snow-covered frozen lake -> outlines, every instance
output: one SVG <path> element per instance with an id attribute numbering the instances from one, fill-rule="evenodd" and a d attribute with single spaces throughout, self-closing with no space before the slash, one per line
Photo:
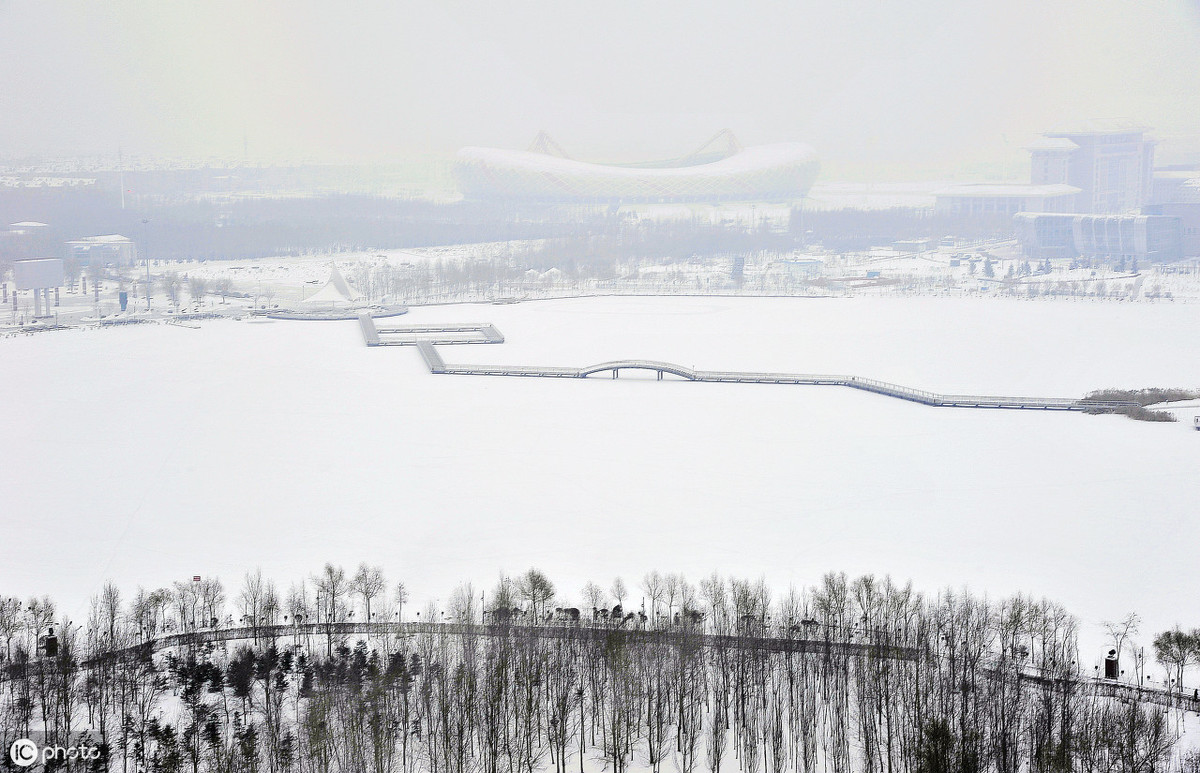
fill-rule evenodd
<path id="1" fill-rule="evenodd" d="M 366 560 L 409 584 L 415 600 L 446 596 L 462 580 L 490 589 L 498 573 L 540 566 L 572 601 L 586 578 L 606 585 L 618 573 L 633 587 L 646 570 L 763 575 L 780 590 L 836 570 L 911 578 L 922 591 L 966 585 L 995 597 L 1020 591 L 1056 598 L 1081 617 L 1086 629 L 1135 609 L 1144 616 L 1143 642 L 1170 625 L 1200 626 L 1195 590 L 1200 579 L 1200 435 L 1190 423 L 1156 424 L 1073 414 L 932 408 L 841 388 L 695 383 L 633 376 L 571 380 L 431 376 L 413 348 L 366 348 L 356 323 L 212 321 L 197 329 L 164 325 L 58 332 L 0 340 L 5 439 L 0 481 L 5 543 L 0 595 L 52 594 L 80 621 L 90 596 L 110 577 L 127 590 L 216 573 L 235 591 L 245 570 L 260 566 L 284 587 L 330 561 L 352 567 Z M 1097 387 L 1200 386 L 1200 307 L 1193 305 L 962 299 L 598 298 L 416 309 L 396 322 L 494 322 L 508 339 L 504 345 L 441 347 L 447 362 L 577 365 L 638 356 L 702 368 L 854 374 L 945 392 L 1075 397 Z"/>

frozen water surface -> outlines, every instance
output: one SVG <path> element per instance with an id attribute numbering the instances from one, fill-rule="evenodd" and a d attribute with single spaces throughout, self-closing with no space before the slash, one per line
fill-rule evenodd
<path id="1" fill-rule="evenodd" d="M 0 491 L 5 528 L 0 594 L 50 593 L 78 620 L 105 578 L 129 589 L 214 573 L 236 588 L 244 571 L 259 565 L 284 586 L 330 562 L 381 564 L 419 599 L 446 595 L 464 579 L 490 589 L 498 573 L 539 566 L 576 602 L 583 581 L 623 575 L 632 587 L 647 569 L 763 576 L 778 587 L 815 581 L 829 569 L 910 578 L 923 590 L 966 585 L 994 596 L 1024 591 L 1057 599 L 1082 618 L 1086 629 L 1135 609 L 1145 617 L 1142 636 L 1178 623 L 1194 627 L 1200 562 L 1200 437 L 1186 408 L 1178 425 L 1072 414 L 932 408 L 841 388 L 695 383 L 627 374 L 617 381 L 431 376 L 413 348 L 365 348 L 356 323 L 213 321 L 195 329 L 164 325 L 59 332 L 0 340 L 0 400 L 7 409 Z M 441 347 L 447 362 L 575 365 L 639 356 L 703 368 L 854 374 L 945 392 L 1076 397 L 1095 387 L 1200 386 L 1200 308 L 1195 305 L 964 299 L 597 298 L 499 305 L 418 308 L 397 322 L 491 321 L 508 337 L 504 345 Z"/>

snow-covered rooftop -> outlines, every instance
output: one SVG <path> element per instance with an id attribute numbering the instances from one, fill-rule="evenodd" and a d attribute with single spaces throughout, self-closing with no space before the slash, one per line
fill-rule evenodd
<path id="1" fill-rule="evenodd" d="M 1107 119 L 1093 119 L 1062 126 L 1044 134 L 1048 137 L 1066 137 L 1078 135 L 1119 134 L 1126 133 L 1139 133 L 1148 131 L 1152 128 L 1130 118 L 1109 118 Z"/>
<path id="2" fill-rule="evenodd" d="M 1026 146 L 1026 149 L 1033 151 L 1073 151 L 1079 149 L 1080 146 L 1076 143 L 1065 137 L 1042 137 Z"/>
<path id="3" fill-rule="evenodd" d="M 734 198 L 799 198 L 808 192 L 820 166 L 812 148 L 802 143 L 778 143 L 747 148 L 715 162 L 690 166 L 653 168 L 612 166 L 578 161 L 535 152 L 468 146 L 459 151 L 455 170 L 460 189 L 469 196 L 557 199 L 615 199 L 640 200 Z"/>
<path id="4" fill-rule="evenodd" d="M 68 242 L 68 244 L 92 245 L 103 244 L 112 244 L 131 243 L 130 238 L 117 234 L 86 237 Z"/>
<path id="5" fill-rule="evenodd" d="M 1173 203 L 1200 203 L 1200 177 L 1196 177 L 1188 180 L 1180 185 L 1176 190 Z"/>
<path id="6" fill-rule="evenodd" d="M 1065 184 L 1033 185 L 1027 184 L 988 183 L 952 185 L 934 192 L 934 196 L 977 197 L 1000 197 L 1045 198 L 1078 194 L 1081 189 Z"/>

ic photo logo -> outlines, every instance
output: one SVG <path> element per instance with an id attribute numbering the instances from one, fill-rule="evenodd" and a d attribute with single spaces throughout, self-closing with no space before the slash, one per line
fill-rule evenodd
<path id="1" fill-rule="evenodd" d="M 100 747 L 92 746 L 47 746 L 39 747 L 37 743 L 26 738 L 15 740 L 9 747 L 9 757 L 12 763 L 18 767 L 24 768 L 32 766 L 40 760 L 43 764 L 51 760 L 95 760 L 100 759 L 101 753 Z"/>
<path id="2" fill-rule="evenodd" d="M 36 743 L 28 739 L 18 739 L 12 743 L 9 749 L 9 756 L 11 761 L 18 767 L 28 767 L 34 764 L 38 758 L 38 747 Z"/>

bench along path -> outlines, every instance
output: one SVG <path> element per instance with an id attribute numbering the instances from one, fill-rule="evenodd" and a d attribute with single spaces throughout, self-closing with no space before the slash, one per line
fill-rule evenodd
<path id="1" fill-rule="evenodd" d="M 1084 399 L 979 395 L 942 394 L 858 376 L 739 371 L 718 371 L 700 370 L 662 361 L 634 359 L 610 361 L 583 367 L 448 364 L 435 349 L 436 344 L 501 343 L 505 340 L 493 324 L 481 323 L 419 326 L 412 325 L 377 328 L 368 314 L 359 317 L 367 346 L 415 346 L 432 374 L 558 378 L 582 378 L 606 372 L 616 379 L 622 370 L 654 372 L 660 381 L 667 375 L 698 382 L 753 383 L 828 386 L 841 386 L 937 407 L 1083 411 L 1136 407 L 1136 403 L 1125 401 L 1096 401 Z"/>

